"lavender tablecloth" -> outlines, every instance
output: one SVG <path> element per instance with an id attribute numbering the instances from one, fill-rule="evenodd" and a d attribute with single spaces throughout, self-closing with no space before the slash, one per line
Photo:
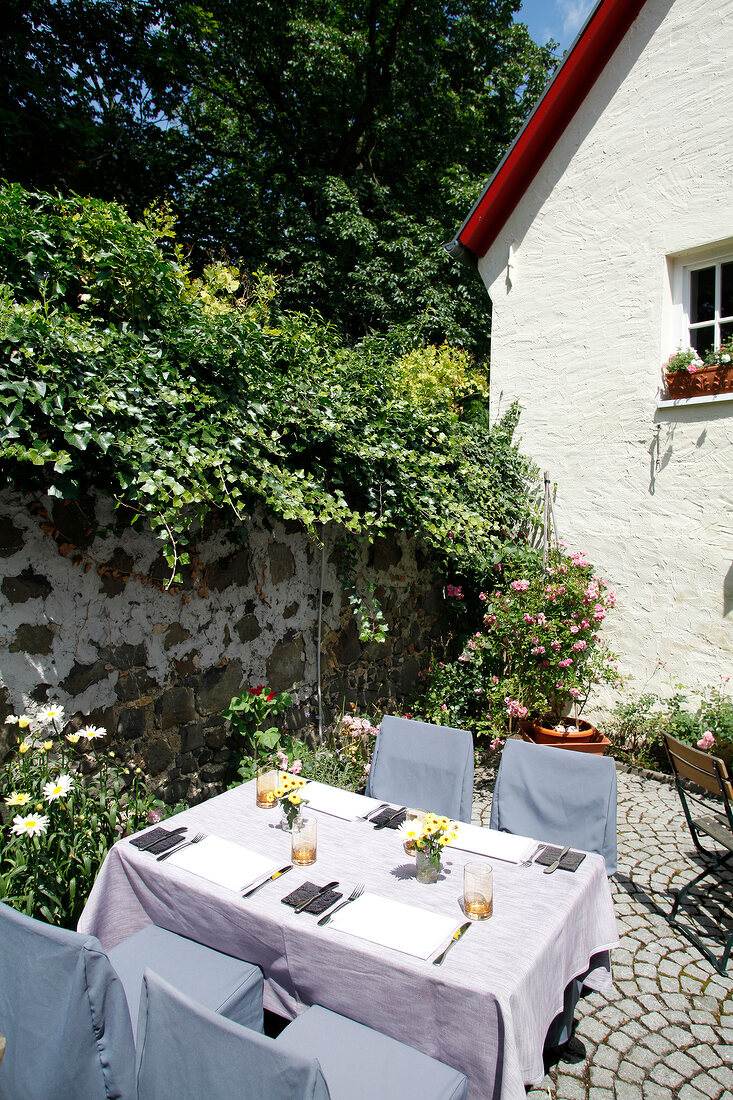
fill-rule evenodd
<path id="1" fill-rule="evenodd" d="M 587 969 L 592 956 L 619 943 L 603 858 L 590 854 L 575 873 L 544 874 L 540 866 L 523 867 L 494 859 L 494 916 L 472 926 L 441 967 L 316 924 L 316 917 L 295 913 L 280 901 L 306 878 L 321 885 L 336 878 L 346 897 L 357 881 L 374 893 L 463 920 L 460 904 L 463 864 L 481 857 L 453 849 L 446 852 L 440 880 L 432 886 L 416 882 L 413 860 L 405 855 L 395 832 L 318 813 L 318 862 L 309 868 L 294 869 L 246 900 L 121 841 L 109 852 L 78 924 L 79 930 L 95 934 L 108 949 L 151 921 L 260 966 L 265 974 L 265 1007 L 291 1018 L 316 1003 L 384 1032 L 460 1070 L 469 1077 L 469 1100 L 525 1100 L 525 1086 L 543 1078 L 542 1047 L 548 1024 L 562 1008 L 563 990 L 570 980 Z M 257 810 L 252 782 L 183 812 L 174 821 L 242 844 L 286 864 L 290 857 L 290 835 L 280 828 L 279 811 Z M 601 989 L 611 981 L 607 970 L 596 970 L 587 983 Z"/>

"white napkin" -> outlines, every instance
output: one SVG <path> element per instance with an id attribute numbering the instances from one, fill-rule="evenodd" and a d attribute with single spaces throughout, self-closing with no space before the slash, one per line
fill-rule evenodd
<path id="1" fill-rule="evenodd" d="M 302 793 L 310 808 L 347 820 L 352 820 L 365 814 L 381 805 L 379 800 L 317 782 L 310 782 Z"/>
<path id="2" fill-rule="evenodd" d="M 459 823 L 457 839 L 449 846 L 514 863 L 518 863 L 529 858 L 537 846 L 537 842 L 530 838 L 468 824 Z"/>
<path id="3" fill-rule="evenodd" d="M 424 959 L 428 958 L 451 937 L 459 925 L 453 918 L 417 908 L 372 894 L 366 893 L 334 915 L 330 923 L 331 927 L 368 941 Z"/>
<path id="4" fill-rule="evenodd" d="M 168 863 L 173 864 L 215 884 L 236 891 L 240 891 L 257 880 L 271 874 L 281 866 L 283 861 L 275 862 L 270 858 L 251 851 L 239 845 L 215 836 L 208 836 L 196 844 L 190 845 L 170 857 Z"/>

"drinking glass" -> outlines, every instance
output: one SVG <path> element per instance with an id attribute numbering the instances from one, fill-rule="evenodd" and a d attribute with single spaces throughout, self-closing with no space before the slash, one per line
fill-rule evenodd
<path id="1" fill-rule="evenodd" d="M 291 835 L 291 860 L 293 864 L 300 866 L 307 866 L 315 863 L 317 852 L 317 822 L 315 817 L 299 817 L 293 824 Z"/>
<path id="2" fill-rule="evenodd" d="M 424 820 L 426 814 L 426 810 L 416 809 L 407 809 L 405 817 L 406 823 L 418 822 Z M 403 847 L 406 854 L 414 856 L 416 851 L 415 846 L 410 840 L 404 842 Z"/>
<path id="3" fill-rule="evenodd" d="M 464 911 L 467 917 L 472 920 L 481 920 L 488 919 L 493 914 L 493 875 L 491 866 L 486 863 L 473 862 L 465 865 L 464 870 Z"/>
<path id="4" fill-rule="evenodd" d="M 260 808 L 272 808 L 276 807 L 275 791 L 279 788 L 280 778 L 280 771 L 273 767 L 271 763 L 258 765 L 257 769 L 256 792 L 256 805 Z"/>

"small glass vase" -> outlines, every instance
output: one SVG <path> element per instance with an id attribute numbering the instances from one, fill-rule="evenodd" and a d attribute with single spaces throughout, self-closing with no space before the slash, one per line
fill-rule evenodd
<path id="1" fill-rule="evenodd" d="M 281 828 L 285 831 L 292 831 L 294 825 L 301 820 L 301 810 L 299 809 L 293 814 L 289 815 L 285 808 L 281 807 L 282 820 L 281 821 Z"/>
<path id="2" fill-rule="evenodd" d="M 440 865 L 436 866 L 430 856 L 421 849 L 416 849 L 416 877 L 418 882 L 429 884 L 436 883 L 439 874 Z"/>

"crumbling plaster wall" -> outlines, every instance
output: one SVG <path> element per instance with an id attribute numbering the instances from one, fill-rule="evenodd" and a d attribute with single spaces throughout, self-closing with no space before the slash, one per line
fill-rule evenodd
<path id="1" fill-rule="evenodd" d="M 49 700 L 61 702 L 70 716 L 106 726 L 113 751 L 140 765 L 168 800 L 209 796 L 226 781 L 231 755 L 231 729 L 220 715 L 233 695 L 256 683 L 293 693 L 294 706 L 287 716 L 287 727 L 306 733 L 316 728 L 317 633 L 322 551 L 302 530 L 258 513 L 250 519 L 245 545 L 234 546 L 222 527 L 203 533 L 193 562 L 176 591 L 164 589 L 169 573 L 158 542 L 143 525 L 131 525 L 101 496 L 78 504 L 43 498 L 29 499 L 7 489 L 0 494 L 0 721 L 10 713 L 30 712 Z M 428 560 L 417 541 L 401 534 L 363 551 L 357 573 L 377 583 L 390 635 L 385 643 L 363 645 L 338 576 L 335 549 L 339 531 L 326 531 L 321 668 L 326 721 L 347 703 L 386 709 L 409 694 L 434 647 L 440 649 L 449 634 L 441 586 L 428 580 Z M 0 733 L 0 760 L 15 741 L 13 726 Z"/>

